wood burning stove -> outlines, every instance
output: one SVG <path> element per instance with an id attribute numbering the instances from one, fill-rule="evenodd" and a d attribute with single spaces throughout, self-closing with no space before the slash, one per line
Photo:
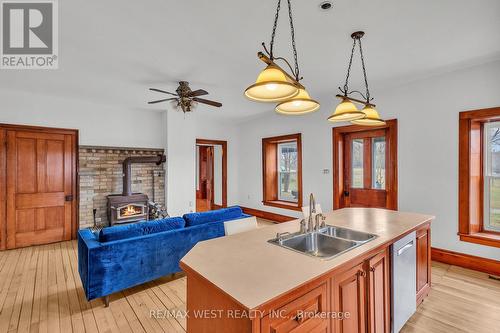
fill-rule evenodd
<path id="1" fill-rule="evenodd" d="M 166 161 L 165 155 L 157 155 L 159 156 L 137 157 L 129 157 L 124 160 L 123 165 L 123 194 L 113 194 L 107 196 L 108 202 L 108 219 L 111 226 L 115 224 L 128 223 L 144 220 L 148 220 L 149 214 L 149 197 L 145 194 L 131 192 L 131 164 L 136 163 L 156 163 L 158 166 Z"/>

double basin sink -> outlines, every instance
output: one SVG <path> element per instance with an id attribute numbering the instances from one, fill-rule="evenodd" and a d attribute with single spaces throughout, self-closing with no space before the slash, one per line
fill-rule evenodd
<path id="1" fill-rule="evenodd" d="M 310 256 L 323 259 L 331 259 L 368 242 L 376 238 L 376 235 L 359 231 L 333 226 L 327 226 L 314 232 L 289 234 L 281 238 L 277 238 L 269 240 L 270 243 Z"/>

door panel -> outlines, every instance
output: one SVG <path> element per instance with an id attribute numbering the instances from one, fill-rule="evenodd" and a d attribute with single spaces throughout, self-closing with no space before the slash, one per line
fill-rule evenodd
<path id="1" fill-rule="evenodd" d="M 363 126 L 345 126 L 333 128 L 334 184 L 334 209 L 346 207 L 371 207 L 393 209 L 397 209 L 397 120 L 389 120 L 386 125 L 375 128 Z"/>
<path id="2" fill-rule="evenodd" d="M 334 277 L 332 281 L 333 303 L 333 312 L 350 312 L 350 317 L 342 320 L 332 319 L 335 333 L 351 333 L 365 332 L 366 326 L 366 299 L 365 295 L 366 273 L 363 267 L 362 263 Z"/>
<path id="3" fill-rule="evenodd" d="M 71 229 L 74 216 L 73 191 L 75 183 L 74 178 L 75 174 L 73 160 L 73 136 L 20 130 L 7 130 L 7 198 L 6 202 L 7 218 L 7 248 L 13 248 L 53 242 L 71 239 Z"/>
<path id="4" fill-rule="evenodd" d="M 389 276 L 390 272 L 389 261 L 389 250 L 387 248 L 369 260 L 368 289 L 368 302 L 369 332 L 374 333 L 380 333 L 389 332 L 390 328 L 390 285 Z"/>

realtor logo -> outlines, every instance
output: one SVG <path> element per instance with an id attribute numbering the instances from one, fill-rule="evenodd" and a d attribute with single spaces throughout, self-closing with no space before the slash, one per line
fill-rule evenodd
<path id="1" fill-rule="evenodd" d="M 0 2 L 1 6 L 1 12 L 0 16 L 2 21 L 1 28 L 1 57 L 0 68 L 5 69 L 57 69 L 58 65 L 57 6 L 57 2 L 48 0 L 44 1 L 37 0 L 28 2 L 18 1 L 9 1 L 5 0 Z"/>

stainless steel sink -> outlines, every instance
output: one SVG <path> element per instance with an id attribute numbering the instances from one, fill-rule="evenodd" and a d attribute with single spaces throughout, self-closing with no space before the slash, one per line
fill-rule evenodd
<path id="1" fill-rule="evenodd" d="M 343 239 L 364 243 L 376 238 L 376 235 L 359 231 L 344 228 L 333 226 L 327 226 L 319 231 L 319 232 L 326 235 Z"/>
<path id="2" fill-rule="evenodd" d="M 314 257 L 326 259 L 332 258 L 345 252 L 358 245 L 356 242 L 346 240 L 338 238 L 330 237 L 320 233 L 315 232 L 313 233 L 300 234 L 280 241 L 273 239 L 268 242 L 270 242 L 283 247 Z"/>
<path id="3" fill-rule="evenodd" d="M 313 257 L 324 259 L 331 259 L 366 243 L 374 239 L 376 235 L 348 229 L 331 226 L 328 226 L 317 231 L 305 233 L 298 232 L 293 234 L 286 233 L 279 235 L 275 238 L 268 241 L 270 243 Z M 281 236 L 287 234 L 285 238 Z"/>

